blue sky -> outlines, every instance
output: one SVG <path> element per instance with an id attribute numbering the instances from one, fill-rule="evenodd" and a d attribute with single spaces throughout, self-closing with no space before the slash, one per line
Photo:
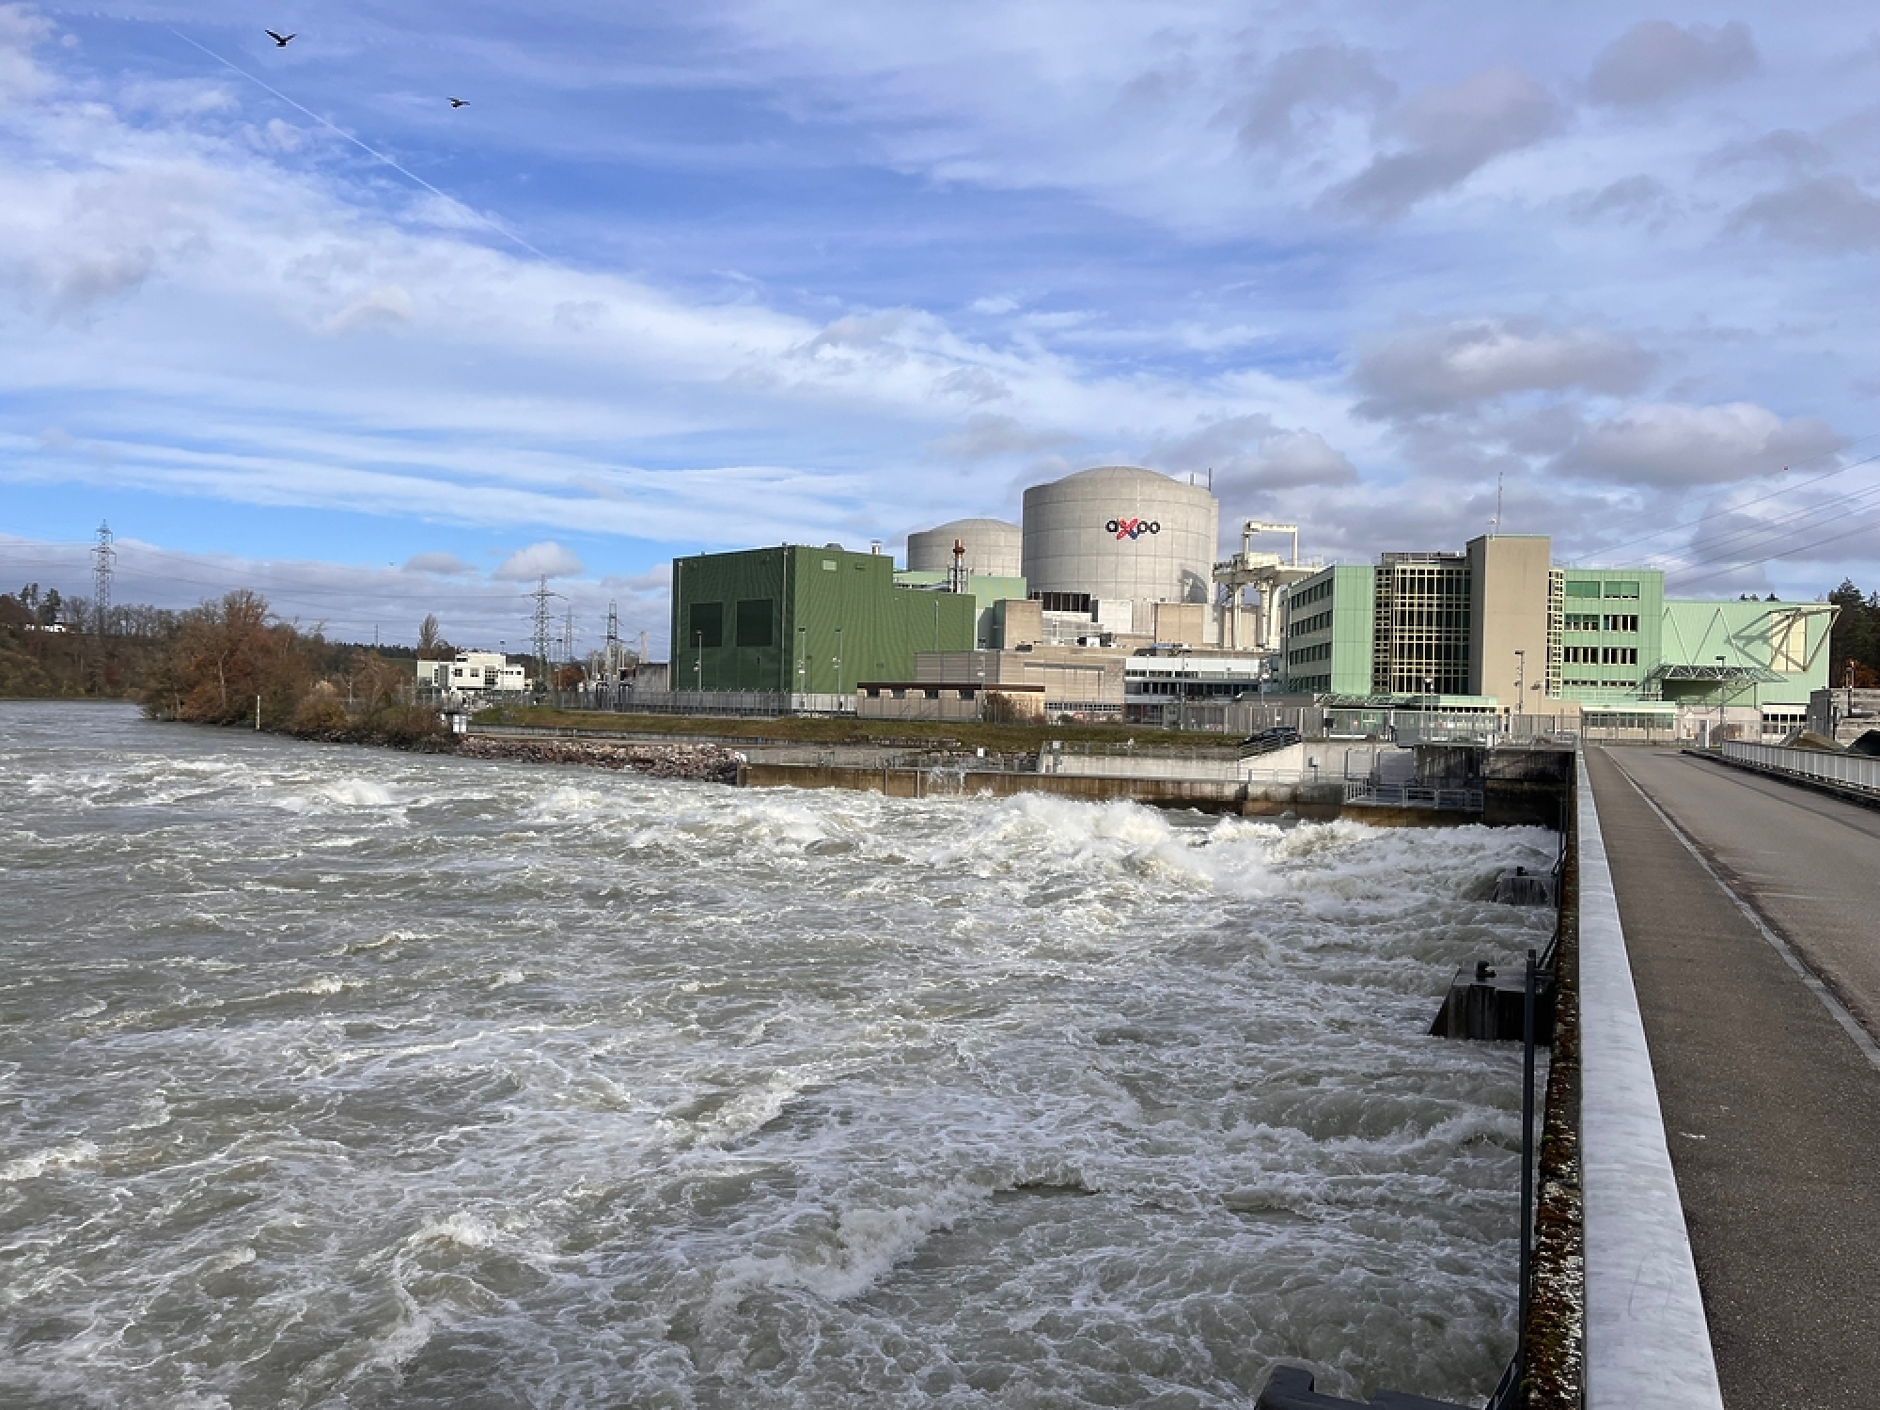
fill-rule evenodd
<path id="1" fill-rule="evenodd" d="M 552 573 L 591 645 L 610 600 L 661 647 L 671 554 L 779 541 L 868 543 L 964 514 L 1015 517 L 1023 485 L 1110 460 L 1214 477 L 1224 516 L 1298 519 L 1308 555 L 1364 559 L 1385 548 L 1451 548 L 1487 527 L 1501 478 L 1506 530 L 1553 533 L 1561 561 L 1654 562 L 1689 594 L 1817 596 L 1845 576 L 1880 584 L 1880 404 L 1873 336 L 1880 277 L 1880 22 L 1856 7 L 1102 4 L 570 4 L 173 3 L 0 8 L 0 577 L 89 589 L 85 544 L 104 518 L 120 537 L 117 598 L 184 604 L 232 585 L 259 586 L 284 614 L 340 634 L 407 639 L 428 610 L 462 643 L 521 639 L 534 574 Z"/>

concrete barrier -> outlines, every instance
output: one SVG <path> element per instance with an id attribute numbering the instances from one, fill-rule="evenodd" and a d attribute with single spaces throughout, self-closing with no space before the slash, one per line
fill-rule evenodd
<path id="1" fill-rule="evenodd" d="M 1615 896 L 1589 775 L 1583 757 L 1578 761 L 1580 1022 L 1582 1063 L 1581 1150 L 1584 1208 L 1586 1315 L 1586 1410 L 1721 1410 L 1722 1403 L 1711 1346 Z"/>

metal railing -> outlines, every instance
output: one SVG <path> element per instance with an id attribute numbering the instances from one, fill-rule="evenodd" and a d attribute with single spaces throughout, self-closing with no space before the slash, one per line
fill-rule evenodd
<path id="1" fill-rule="evenodd" d="M 1344 793 L 1344 803 L 1356 806 L 1389 806 L 1479 812 L 1484 808 L 1484 791 L 1479 788 L 1444 788 L 1412 782 L 1393 783 L 1371 780 L 1346 782 Z"/>
<path id="2" fill-rule="evenodd" d="M 1798 749 L 1771 745 L 1725 741 L 1720 747 L 1723 758 L 1773 772 L 1822 781 L 1880 796 L 1880 757 Z"/>

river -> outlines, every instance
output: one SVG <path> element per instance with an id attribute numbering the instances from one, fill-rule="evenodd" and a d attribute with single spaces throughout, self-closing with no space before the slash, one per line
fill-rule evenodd
<path id="1" fill-rule="evenodd" d="M 896 800 L 855 793 L 738 790 L 588 770 L 409 755 L 142 721 L 125 707 L 0 702 L 0 1404 L 51 1407 L 1032 1407 L 1249 1405 L 1276 1358 L 1316 1364 L 1322 1391 L 1355 1396 L 1384 1386 L 1479 1404 L 1514 1345 L 1519 1045 L 1442 1042 L 1423 1035 L 1454 966 L 1541 945 L 1550 917 L 1485 900 L 1499 869 L 1551 863 L 1544 831 L 1273 824 L 1043 798 Z"/>

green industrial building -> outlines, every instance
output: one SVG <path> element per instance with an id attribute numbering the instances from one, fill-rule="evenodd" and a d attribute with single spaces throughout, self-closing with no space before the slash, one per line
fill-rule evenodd
<path id="1" fill-rule="evenodd" d="M 1771 723 L 1801 718 L 1811 691 L 1826 685 L 1828 636 L 1835 612 L 1830 604 L 1743 600 L 1667 600 L 1661 570 L 1552 567 L 1545 536 L 1488 536 L 1472 541 L 1464 553 L 1387 553 L 1375 565 L 1330 566 L 1294 585 L 1284 603 L 1281 669 L 1286 689 L 1364 705 L 1440 699 L 1445 706 L 1546 713 L 1548 701 L 1570 702 L 1591 713 L 1651 714 L 1698 706 L 1755 708 Z"/>
<path id="2" fill-rule="evenodd" d="M 787 545 L 777 547 L 675 558 L 672 594 L 671 687 L 678 691 L 735 691 L 783 694 L 848 694 L 862 681 L 913 680 L 915 652 L 972 650 L 978 609 L 972 595 L 895 584 L 893 558 L 878 554 Z"/>

